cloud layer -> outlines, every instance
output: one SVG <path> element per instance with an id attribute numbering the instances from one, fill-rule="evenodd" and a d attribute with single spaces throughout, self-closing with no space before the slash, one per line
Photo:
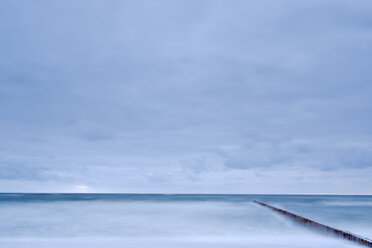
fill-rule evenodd
<path id="1" fill-rule="evenodd" d="M 0 191 L 115 192 L 268 193 L 371 193 L 372 184 L 368 178 L 372 171 L 372 91 L 370 66 L 372 62 L 372 3 L 360 0 L 350 1 L 331 0 L 306 2 L 265 0 L 261 1 L 96 1 L 1 1 L 0 6 L 0 31 L 3 35 L 0 44 Z"/>

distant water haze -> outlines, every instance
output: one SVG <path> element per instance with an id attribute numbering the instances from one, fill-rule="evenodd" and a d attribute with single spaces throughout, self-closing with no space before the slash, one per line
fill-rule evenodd
<path id="1" fill-rule="evenodd" d="M 0 194 L 0 246 L 5 248 L 16 247 L 162 247 L 304 247 L 356 247 L 353 243 L 323 235 L 303 227 L 269 210 L 251 202 L 256 199 L 293 212 L 331 226 L 347 230 L 366 237 L 372 237 L 372 196 L 344 196 L 276 195 L 162 195 L 144 194 L 140 195 L 116 194 Z"/>

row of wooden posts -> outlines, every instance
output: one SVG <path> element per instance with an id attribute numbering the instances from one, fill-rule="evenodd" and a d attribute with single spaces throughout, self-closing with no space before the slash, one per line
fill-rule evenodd
<path id="1" fill-rule="evenodd" d="M 338 237 L 352 241 L 364 246 L 371 247 L 372 247 L 372 241 L 357 236 L 348 232 L 333 228 L 328 226 L 311 220 L 289 212 L 269 205 L 258 201 L 253 201 L 256 203 L 262 206 L 267 207 L 294 220 L 299 223 L 303 224 L 307 226 L 326 233 L 334 235 Z"/>

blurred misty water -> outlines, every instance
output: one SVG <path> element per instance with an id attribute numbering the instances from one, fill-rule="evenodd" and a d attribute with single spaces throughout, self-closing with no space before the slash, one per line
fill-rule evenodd
<path id="1" fill-rule="evenodd" d="M 173 247 L 321 247 L 356 247 L 352 243 L 326 236 L 307 229 L 269 210 L 253 203 L 252 200 L 259 200 L 334 227 L 344 229 L 366 237 L 372 237 L 372 196 L 315 196 L 293 195 L 188 195 L 118 194 L 0 194 L 0 247 Z"/>

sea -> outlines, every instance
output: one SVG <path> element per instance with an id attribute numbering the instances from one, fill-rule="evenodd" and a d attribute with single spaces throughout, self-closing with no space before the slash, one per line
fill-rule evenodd
<path id="1" fill-rule="evenodd" d="M 204 194 L 19 194 L 5 193 L 0 195 L 0 248 L 32 247 L 45 248 L 86 247 L 125 248 L 158 248 L 183 247 L 200 248 L 248 248 L 273 247 L 290 248 L 295 247 L 310 248 L 361 247 L 360 245 L 305 227 L 284 216 L 253 202 L 257 200 L 335 228 L 342 229 L 366 238 L 372 238 L 372 196 L 308 195 L 236 195 Z"/>

